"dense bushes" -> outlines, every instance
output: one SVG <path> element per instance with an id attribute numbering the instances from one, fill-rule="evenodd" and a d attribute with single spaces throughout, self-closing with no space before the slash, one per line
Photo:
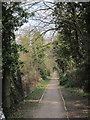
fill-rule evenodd
<path id="1" fill-rule="evenodd" d="M 45 80 L 47 76 L 47 71 L 44 69 L 39 69 L 40 74 L 43 79 Z"/>
<path id="2" fill-rule="evenodd" d="M 64 85 L 66 87 L 74 87 L 82 89 L 86 92 L 90 92 L 89 87 L 89 79 L 88 68 L 87 64 L 81 64 L 83 65 L 79 65 L 79 67 L 75 70 L 69 72 L 65 71 L 64 75 L 63 73 L 60 73 L 60 85 Z"/>
<path id="3" fill-rule="evenodd" d="M 73 73 L 66 73 L 68 74 L 64 74 L 60 76 L 60 85 L 64 85 L 66 87 L 76 87 L 76 81 L 74 75 L 73 77 Z"/>
<path id="4" fill-rule="evenodd" d="M 72 73 L 60 74 L 60 85 L 64 85 L 66 87 L 74 87 L 83 89 L 85 92 L 90 92 L 89 87 L 88 89 L 89 85 L 88 74 L 88 70 L 86 66 L 88 65 L 85 64 L 80 66 L 79 65 L 79 69 L 78 67 L 77 70 L 70 72 Z"/>

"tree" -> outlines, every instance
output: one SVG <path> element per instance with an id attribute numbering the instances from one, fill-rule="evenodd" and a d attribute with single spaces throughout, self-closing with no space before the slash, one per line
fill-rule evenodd
<path id="1" fill-rule="evenodd" d="M 12 103 L 17 101 L 17 100 L 18 92 L 22 93 L 21 95 L 20 93 L 21 97 L 21 99 L 23 95 L 22 88 L 22 86 L 20 77 L 19 73 L 20 74 L 19 70 L 20 62 L 18 59 L 19 57 L 18 51 L 23 49 L 22 46 L 17 45 L 15 42 L 15 35 L 14 31 L 18 29 L 19 26 L 23 25 L 23 22 L 26 22 L 27 20 L 28 13 L 24 11 L 25 10 L 21 7 L 19 2 L 15 3 L 17 2 L 3 2 L 2 5 L 2 47 L 3 67 L 2 65 L 3 71 L 3 78 L 2 82 L 3 82 L 2 86 L 3 90 L 3 107 L 5 108 L 4 111 L 6 113 L 5 111 L 7 111 L 7 108 L 11 108 L 9 107 L 13 104 Z M 15 97 L 16 99 L 13 98 Z M 16 91 L 17 93 L 15 93 Z M 13 94 L 14 93 L 16 94 Z"/>
<path id="2" fill-rule="evenodd" d="M 62 37 L 61 38 L 59 37 L 57 42 L 55 42 L 55 46 L 54 46 L 56 54 L 54 55 L 57 56 L 58 56 L 56 61 L 59 65 L 60 69 L 62 69 L 63 73 L 67 73 L 69 77 L 72 76 L 72 79 L 76 78 L 74 85 L 74 86 L 83 88 L 84 90 L 88 91 L 88 87 L 87 82 L 88 84 L 88 79 L 87 67 L 88 64 L 87 59 L 88 54 L 87 45 L 88 45 L 87 38 L 87 31 L 88 27 L 87 25 L 89 24 L 86 19 L 85 17 L 86 15 L 88 19 L 88 12 L 90 4 L 90 3 L 85 3 L 87 4 L 81 3 L 70 3 L 72 2 L 66 3 L 56 2 L 56 6 L 54 12 L 56 28 L 57 28 L 58 32 Z M 73 67 L 76 69 L 73 69 L 72 73 L 68 74 L 67 72 L 69 69 L 69 65 L 66 63 L 70 61 L 71 59 L 74 62 Z M 86 73 L 85 74 L 85 75 L 82 74 Z M 82 84 L 77 84 L 80 83 Z M 72 75 L 73 73 L 73 77 Z M 66 54 L 67 53 L 69 54 Z M 71 65 L 72 67 L 72 64 Z M 75 76 L 77 77 L 74 77 Z"/>

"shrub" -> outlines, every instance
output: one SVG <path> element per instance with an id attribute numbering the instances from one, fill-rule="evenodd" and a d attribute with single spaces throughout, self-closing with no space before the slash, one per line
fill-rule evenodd
<path id="1" fill-rule="evenodd" d="M 64 75 L 63 74 L 60 78 L 60 85 L 63 85 L 67 84 L 68 80 L 68 77 Z"/>

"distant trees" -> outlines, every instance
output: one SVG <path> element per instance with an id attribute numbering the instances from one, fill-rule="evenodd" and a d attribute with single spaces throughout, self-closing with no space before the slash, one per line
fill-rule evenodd
<path id="1" fill-rule="evenodd" d="M 45 46 L 44 42 L 44 38 L 42 36 L 39 31 L 35 31 L 34 33 L 25 33 L 24 31 L 24 35 L 20 35 L 19 39 L 18 40 L 20 43 L 19 44 L 24 46 L 25 48 L 28 52 L 26 53 L 20 52 L 19 55 L 20 53 L 20 57 L 19 59 L 24 63 L 22 68 L 21 69 L 22 73 L 23 73 L 22 77 L 23 85 L 26 92 L 28 90 L 26 90 L 27 88 L 26 84 L 28 84 L 29 89 L 29 93 L 31 91 L 34 86 L 35 88 L 35 84 L 36 86 L 38 82 L 43 79 L 45 80 L 47 76 L 47 70 L 45 62 L 45 52 L 47 48 L 47 46 Z M 28 92 L 25 93 L 28 94 Z"/>
<path id="2" fill-rule="evenodd" d="M 59 68 L 62 72 L 61 76 L 62 76 L 61 84 L 65 84 L 66 86 L 79 87 L 88 92 L 89 91 L 88 86 L 88 67 L 90 66 L 88 60 L 89 55 L 88 50 L 89 39 L 88 37 L 89 33 L 88 33 L 89 17 L 88 17 L 90 13 L 89 11 L 90 7 L 90 2 L 86 3 L 75 3 L 69 2 L 71 3 L 66 3 L 56 2 L 56 5 L 54 13 L 56 27 L 58 31 L 58 35 L 55 41 L 54 42 L 53 50 L 56 57 L 57 58 L 56 61 L 58 64 Z"/>

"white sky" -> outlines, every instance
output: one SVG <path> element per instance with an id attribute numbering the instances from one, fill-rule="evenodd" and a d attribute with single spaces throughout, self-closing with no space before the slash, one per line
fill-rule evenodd
<path id="1" fill-rule="evenodd" d="M 49 21 L 51 21 L 52 17 L 48 15 L 52 12 L 51 10 L 47 10 L 46 12 L 43 10 L 41 10 L 35 13 L 35 17 L 30 17 L 28 23 L 24 23 L 24 25 L 20 28 L 18 29 L 20 30 L 15 33 L 21 33 L 21 29 L 25 29 L 23 28 L 27 29 L 25 28 L 29 29 L 30 27 L 30 30 L 34 28 L 35 26 L 36 28 L 41 30 L 41 32 L 45 32 L 44 31 L 52 28 L 55 27 L 53 23 L 52 25 L 51 22 Z M 36 10 L 37 11 L 39 9 L 43 9 L 47 7 L 42 3 L 44 2 L 40 2 L 40 3 L 34 6 L 29 9 L 28 8 L 28 12 L 32 12 Z M 44 37 L 48 39 L 51 39 L 53 35 L 53 31 L 50 31 L 46 33 Z M 50 24 L 44 23 L 40 21 L 41 19 L 42 21 L 44 17 L 45 19 L 45 17 L 47 18 L 43 21 L 48 22 L 49 22 L 51 23 Z M 53 2 L 53 0 L 43 0 L 49 2 Z M 46 3 L 47 5 L 52 6 L 52 4 L 48 3 Z M 34 2 L 37 1 L 44 1 L 42 0 L 34 0 Z M 32 0 L 28 2 L 30 3 L 29 4 L 33 2 L 33 0 Z M 28 5 L 27 8 L 31 6 L 29 5 Z M 36 19 L 40 19 L 40 20 L 36 20 Z M 26 6 L 23 7 L 26 8 Z"/>

